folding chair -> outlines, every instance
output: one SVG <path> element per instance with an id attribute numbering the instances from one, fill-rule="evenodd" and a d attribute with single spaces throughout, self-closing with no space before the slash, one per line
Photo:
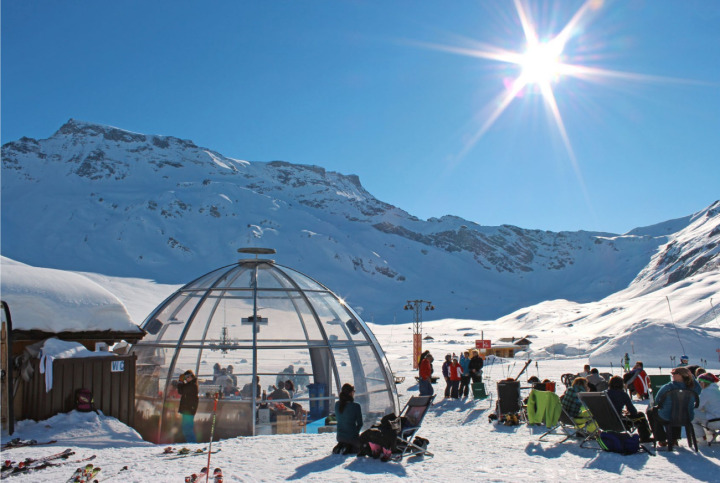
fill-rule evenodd
<path id="1" fill-rule="evenodd" d="M 587 442 L 596 441 L 599 435 L 600 431 L 611 431 L 625 433 L 631 433 L 625 426 L 620 415 L 605 392 L 583 392 L 578 394 L 579 399 L 588 410 L 597 427 L 594 431 L 589 434 L 580 445 L 582 448 Z"/>
<path id="2" fill-rule="evenodd" d="M 527 421 L 527 417 L 525 413 L 520 391 L 520 385 L 519 381 L 502 381 L 497 383 L 498 400 L 496 404 L 496 413 L 499 421 L 503 421 L 506 414 L 517 414 L 519 422 Z"/>
<path id="3" fill-rule="evenodd" d="M 407 456 L 420 455 L 435 456 L 424 447 L 417 445 L 414 441 L 416 434 L 420 428 L 425 416 L 436 395 L 430 396 L 412 396 L 401 412 L 400 417 L 402 422 L 402 426 L 397 436 L 397 446 L 401 451 L 399 455 L 394 455 L 393 459 L 401 459 Z"/>
<path id="4" fill-rule="evenodd" d="M 575 436 L 581 429 L 575 422 L 573 418 L 568 415 L 564 408 L 560 407 L 561 411 L 560 416 L 556 424 L 537 439 L 540 441 L 549 441 L 547 438 L 551 436 L 566 436 L 561 440 L 557 442 L 561 443 L 565 441 L 569 438 Z M 558 432 L 559 429 L 562 432 Z"/>
<path id="5" fill-rule="evenodd" d="M 668 442 L 668 451 L 672 450 L 674 438 L 673 428 L 685 428 L 688 444 L 692 448 L 698 453 L 698 447 L 693 425 L 688 406 L 694 399 L 694 407 L 699 407 L 699 396 L 694 391 L 686 389 L 674 389 L 663 394 L 658 401 L 658 408 L 662 407 L 666 400 L 670 397 L 671 407 L 671 417 L 670 421 L 664 425 L 667 434 Z"/>

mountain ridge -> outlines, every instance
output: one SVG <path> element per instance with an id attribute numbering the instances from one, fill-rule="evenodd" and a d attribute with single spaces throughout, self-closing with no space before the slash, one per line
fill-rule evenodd
<path id="1" fill-rule="evenodd" d="M 233 159 L 189 141 L 170 136 L 148 135 L 71 119 L 49 138 L 37 140 L 25 138 L 2 145 L 3 255 L 38 266 L 153 279 L 163 283 L 183 283 L 238 258 L 235 250 L 242 246 L 269 246 L 278 249 L 277 262 L 299 269 L 333 289 L 366 317 L 389 323 L 397 318 L 406 299 L 429 298 L 450 317 L 492 319 L 543 300 L 559 298 L 583 302 L 599 299 L 635 283 L 657 284 L 660 278 L 671 276 L 665 264 L 656 264 L 657 277 L 644 272 L 660 247 L 697 221 L 692 215 L 633 230 L 624 235 L 589 231 L 557 232 L 524 229 L 510 225 L 486 226 L 452 215 L 422 220 L 371 195 L 362 185 L 358 176 L 328 171 L 319 166 L 294 164 L 284 161 L 259 162 Z M 712 230 L 720 216 L 709 208 L 703 212 L 712 214 L 704 224 L 712 245 L 720 236 Z M 689 274 L 716 266 L 717 254 L 711 246 L 708 260 Z M 689 237 L 677 250 L 703 250 Z M 672 252 L 679 262 L 671 272 L 682 278 L 683 255 Z"/>

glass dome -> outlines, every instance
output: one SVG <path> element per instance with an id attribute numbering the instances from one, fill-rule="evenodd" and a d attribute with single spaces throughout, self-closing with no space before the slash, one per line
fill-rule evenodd
<path id="1" fill-rule="evenodd" d="M 298 271 L 276 264 L 272 260 L 255 258 L 217 269 L 182 287 L 154 310 L 142 324 L 147 336 L 132 348 L 137 357 L 136 404 L 135 427 L 145 439 L 158 443 L 185 442 L 180 430 L 179 397 L 175 385 L 180 374 L 191 368 L 199 379 L 200 399 L 195 421 L 195 431 L 199 441 L 209 441 L 215 393 L 219 393 L 214 439 L 248 435 L 302 432 L 321 424 L 332 409 L 343 383 L 355 385 L 355 400 L 362 406 L 365 428 L 390 411 L 398 413 L 398 401 L 392 373 L 380 345 L 360 317 L 328 288 Z M 290 399 L 274 389 L 289 379 L 294 389 Z M 258 254 L 275 253 L 270 249 L 246 249 L 241 251 Z"/>

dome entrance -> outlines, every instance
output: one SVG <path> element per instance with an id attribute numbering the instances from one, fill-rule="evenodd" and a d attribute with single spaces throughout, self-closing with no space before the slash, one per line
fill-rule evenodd
<path id="1" fill-rule="evenodd" d="M 215 270 L 183 286 L 153 311 L 141 326 L 149 334 L 132 349 L 137 356 L 136 407 L 135 426 L 145 439 L 158 443 L 183 442 L 177 385 L 178 377 L 189 369 L 196 373 L 199 384 L 199 402 L 194 426 L 198 441 L 208 441 L 215 393 L 219 393 L 215 439 L 260 434 L 302 432 L 315 421 L 323 420 L 333 408 L 342 384 L 349 383 L 356 387 L 355 400 L 361 404 L 366 428 L 387 412 L 398 412 L 398 401 L 391 370 L 379 344 L 363 320 L 328 288 L 302 273 L 269 260 L 253 258 Z M 251 248 L 238 251 L 256 256 L 273 254 L 275 250 Z"/>

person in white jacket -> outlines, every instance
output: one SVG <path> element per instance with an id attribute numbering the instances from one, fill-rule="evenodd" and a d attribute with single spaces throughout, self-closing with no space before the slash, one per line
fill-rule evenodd
<path id="1" fill-rule="evenodd" d="M 698 376 L 697 381 L 701 385 L 702 389 L 699 406 L 695 411 L 693 422 L 696 437 L 699 444 L 707 444 L 712 437 L 711 435 L 709 440 L 704 428 L 712 430 L 720 430 L 720 387 L 718 387 L 719 378 L 710 373 L 705 373 Z"/>

